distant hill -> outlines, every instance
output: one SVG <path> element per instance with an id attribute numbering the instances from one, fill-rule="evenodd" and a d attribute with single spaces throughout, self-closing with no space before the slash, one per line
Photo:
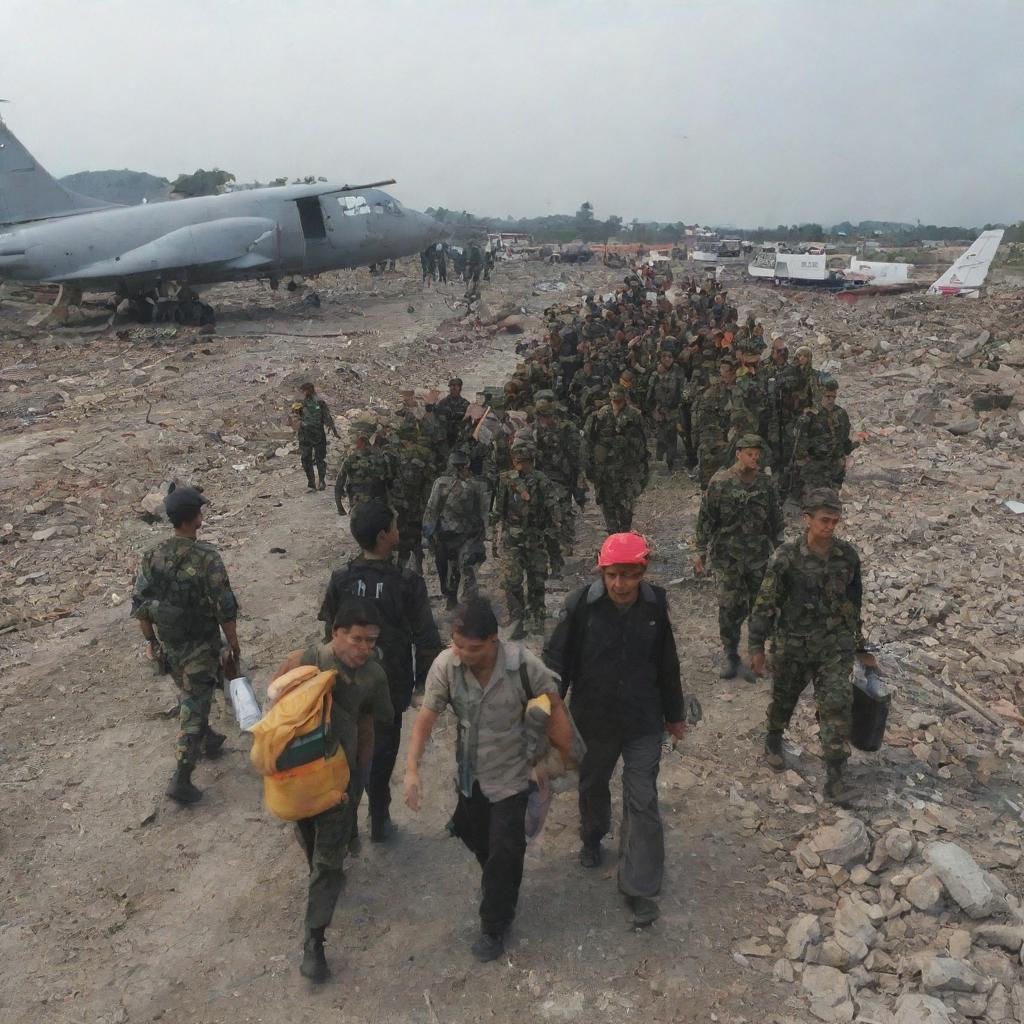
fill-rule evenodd
<path id="1" fill-rule="evenodd" d="M 166 179 L 143 172 L 124 170 L 86 171 L 69 175 L 60 179 L 61 184 L 74 191 L 99 200 L 128 205 L 140 204 L 144 199 L 148 202 L 160 202 L 170 199 L 170 184 Z"/>

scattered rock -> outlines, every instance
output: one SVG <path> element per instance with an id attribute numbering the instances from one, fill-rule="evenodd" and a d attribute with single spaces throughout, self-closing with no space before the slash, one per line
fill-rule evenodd
<path id="1" fill-rule="evenodd" d="M 941 906 L 943 895 L 943 885 L 933 869 L 928 869 L 919 875 L 915 876 L 906 887 L 906 898 L 915 908 L 926 913 L 934 912 Z"/>
<path id="2" fill-rule="evenodd" d="M 864 823 L 857 818 L 849 817 L 841 817 L 833 824 L 818 829 L 809 841 L 810 848 L 824 863 L 848 868 L 867 859 L 870 852 L 870 841 Z"/>
<path id="3" fill-rule="evenodd" d="M 813 914 L 803 914 L 796 918 L 787 929 L 785 943 L 783 950 L 784 956 L 791 960 L 802 960 L 810 946 L 821 940 L 821 929 L 817 916 Z"/>
<path id="4" fill-rule="evenodd" d="M 943 1003 L 936 998 L 920 994 L 907 992 L 897 999 L 894 1020 L 894 1024 L 952 1024 L 951 1019 Z"/>
<path id="5" fill-rule="evenodd" d="M 854 1015 L 854 1006 L 849 981 L 842 972 L 829 966 L 807 965 L 802 973 L 802 989 L 809 999 L 811 1012 L 821 1020 L 828 1022 L 852 1022 Z"/>
<path id="6" fill-rule="evenodd" d="M 925 989 L 967 992 L 989 992 L 993 982 L 982 974 L 968 961 L 951 957 L 936 956 L 922 968 L 922 983 Z"/>
<path id="7" fill-rule="evenodd" d="M 989 945 L 1000 948 L 1015 954 L 1019 952 L 1024 944 L 1024 926 L 1016 926 L 992 924 L 983 924 L 978 926 L 974 934 L 974 938 Z"/>
<path id="8" fill-rule="evenodd" d="M 957 929 L 951 935 L 948 942 L 948 949 L 951 957 L 959 959 L 965 959 L 970 951 L 972 943 L 971 933 L 964 929 Z"/>
<path id="9" fill-rule="evenodd" d="M 951 898 L 972 918 L 979 919 L 1007 911 L 1005 887 L 992 875 L 980 868 L 968 852 L 951 842 L 936 842 L 924 847 L 923 856 L 929 862 Z"/>
<path id="10" fill-rule="evenodd" d="M 948 432 L 956 436 L 965 436 L 977 430 L 980 425 L 979 421 L 975 419 L 968 419 L 949 424 L 947 427 Z"/>
<path id="11" fill-rule="evenodd" d="M 892 828 L 885 836 L 882 842 L 885 851 L 889 858 L 899 863 L 903 863 L 913 853 L 916 843 L 911 833 L 904 828 Z"/>
<path id="12" fill-rule="evenodd" d="M 778 959 L 775 963 L 773 969 L 773 976 L 778 982 L 790 983 L 794 981 L 795 973 L 792 965 L 788 959 Z"/>

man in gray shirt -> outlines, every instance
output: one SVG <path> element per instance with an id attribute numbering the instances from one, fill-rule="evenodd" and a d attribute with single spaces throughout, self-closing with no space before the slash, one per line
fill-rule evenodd
<path id="1" fill-rule="evenodd" d="M 561 703 L 557 684 L 552 674 L 536 656 L 520 646 L 499 641 L 497 620 L 487 599 L 475 599 L 458 608 L 452 623 L 452 645 L 435 659 L 426 678 L 424 698 L 412 732 L 405 778 L 405 801 L 414 812 L 419 810 L 422 793 L 418 765 L 438 716 L 450 705 L 458 719 L 458 804 L 452 820 L 454 832 L 476 857 L 482 868 L 481 933 L 471 951 L 483 962 L 499 957 L 504 948 L 504 934 L 514 917 L 522 875 L 526 844 L 525 818 L 531 769 L 523 710 L 530 699 L 547 694 L 554 708 Z"/>

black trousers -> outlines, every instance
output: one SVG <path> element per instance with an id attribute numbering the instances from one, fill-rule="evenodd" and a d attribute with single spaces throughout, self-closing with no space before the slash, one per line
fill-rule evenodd
<path id="1" fill-rule="evenodd" d="M 481 931 L 494 934 L 503 934 L 514 919 L 522 877 L 526 845 L 525 824 L 528 790 L 492 803 L 474 782 L 472 795 L 467 798 L 460 791 L 453 821 L 454 833 L 476 857 L 482 869 L 482 897 L 480 905 Z"/>
<path id="2" fill-rule="evenodd" d="M 632 737 L 603 733 L 587 735 L 587 730 L 580 728 L 587 750 L 580 768 L 579 790 L 580 832 L 584 843 L 598 843 L 611 828 L 611 798 L 609 784 L 620 756 L 623 762 L 622 777 L 623 806 L 620 839 L 618 882 L 620 891 L 629 896 L 655 897 L 661 888 L 664 864 L 664 841 L 658 801 L 657 780 L 660 766 L 661 736 L 657 734 Z"/>
<path id="3" fill-rule="evenodd" d="M 401 739 L 402 712 L 395 714 L 393 722 L 387 726 L 375 721 L 374 728 L 374 747 L 369 772 L 368 782 L 366 787 L 371 818 L 386 818 L 390 816 L 391 792 L 391 780 L 396 762 Z"/>

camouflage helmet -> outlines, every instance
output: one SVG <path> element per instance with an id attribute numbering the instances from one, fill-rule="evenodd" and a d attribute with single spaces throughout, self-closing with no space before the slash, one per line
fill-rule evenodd
<path id="1" fill-rule="evenodd" d="M 751 448 L 757 448 L 763 450 L 766 446 L 764 441 L 759 435 L 752 433 L 747 433 L 739 437 L 736 442 L 736 449 Z"/>
<path id="2" fill-rule="evenodd" d="M 841 514 L 843 510 L 842 503 L 838 493 L 834 489 L 828 488 L 814 488 L 807 492 L 803 498 L 801 505 L 803 511 L 809 513 L 820 509 L 824 509 Z"/>
<path id="3" fill-rule="evenodd" d="M 511 446 L 510 451 L 512 458 L 533 459 L 536 453 L 536 449 L 531 439 L 517 436 Z"/>
<path id="4" fill-rule="evenodd" d="M 376 428 L 376 424 L 365 420 L 354 421 L 350 425 L 350 432 L 355 439 L 361 437 L 369 439 L 373 434 Z"/>
<path id="5" fill-rule="evenodd" d="M 460 449 L 455 449 L 448 455 L 448 465 L 452 467 L 468 466 L 470 462 L 469 455 Z"/>

